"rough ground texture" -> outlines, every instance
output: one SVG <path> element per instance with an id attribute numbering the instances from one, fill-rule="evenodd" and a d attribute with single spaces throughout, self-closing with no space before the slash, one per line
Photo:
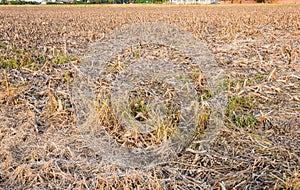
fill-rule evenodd
<path id="1" fill-rule="evenodd" d="M 209 107 L 210 113 L 206 116 L 211 118 L 210 125 L 206 126 L 202 125 L 205 129 L 205 136 L 208 140 L 214 138 L 223 122 L 227 98 L 225 94 L 221 94 L 221 89 L 217 87 L 224 85 L 224 70 L 220 69 L 205 45 L 198 40 L 190 33 L 168 24 L 160 23 L 145 23 L 126 26 L 108 35 L 98 43 L 93 44 L 81 64 L 73 85 L 73 101 L 78 121 L 78 128 L 86 135 L 87 143 L 93 149 L 102 155 L 102 161 L 117 163 L 126 167 L 147 167 L 158 162 L 166 162 L 187 147 L 201 130 L 201 118 L 205 115 L 200 113 L 204 108 L 205 102 L 202 98 L 209 93 L 213 98 L 209 99 Z M 117 58 L 111 61 L 111 57 L 118 55 Z M 128 145 L 133 148 L 126 148 L 121 146 Z M 120 144 L 114 143 L 111 136 Z"/>
<path id="2" fill-rule="evenodd" d="M 299 54 L 300 40 L 299 6 L 152 6 L 72 7 L 63 6 L 57 7 L 0 7 L 0 122 L 0 189 L 94 189 L 98 188 L 173 189 L 277 189 L 282 188 L 299 189 L 300 142 L 299 138 L 300 86 L 300 62 Z M 74 108 L 71 96 L 73 83 L 89 45 L 105 37 L 108 33 L 125 25 L 140 22 L 159 22 L 174 24 L 179 28 L 191 32 L 207 46 L 215 57 L 218 67 L 226 71 L 227 75 L 224 84 L 219 86 L 226 94 L 228 101 L 226 106 L 224 123 L 214 139 L 207 144 L 202 141 L 201 136 L 193 140 L 187 149 L 173 158 L 149 168 L 126 170 L 116 164 L 101 161 L 102 155 L 86 144 L 86 137 L 76 125 Z"/>

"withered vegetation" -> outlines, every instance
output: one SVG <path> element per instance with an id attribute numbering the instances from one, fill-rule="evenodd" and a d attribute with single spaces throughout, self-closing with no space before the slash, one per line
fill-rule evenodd
<path id="1" fill-rule="evenodd" d="M 37 6 L 27 7 L 4 6 L 0 8 L 0 188 L 5 189 L 102 189 L 214 189 L 300 189 L 300 166 L 300 33 L 300 6 L 221 6 Z M 207 44 L 219 64 L 227 72 L 227 80 L 217 88 L 225 89 L 228 100 L 225 123 L 214 140 L 206 144 L 197 139 L 177 158 L 145 170 L 134 170 L 127 173 L 116 165 L 101 163 L 101 157 L 86 145 L 82 136 L 75 125 L 74 109 L 71 100 L 71 86 L 78 66 L 89 45 L 98 40 L 108 33 L 126 24 L 157 21 L 173 24 L 190 32 Z M 135 95 L 132 101 L 132 114 L 135 118 L 141 112 L 143 117 L 148 117 L 147 106 Z"/>

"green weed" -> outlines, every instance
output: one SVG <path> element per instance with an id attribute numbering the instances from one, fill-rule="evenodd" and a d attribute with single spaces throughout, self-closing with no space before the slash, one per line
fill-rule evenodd
<path id="1" fill-rule="evenodd" d="M 231 96 L 228 101 L 228 105 L 226 111 L 226 115 L 230 120 L 236 127 L 249 127 L 253 128 L 256 124 L 257 123 L 257 119 L 251 114 L 248 112 L 255 107 L 255 100 L 249 96 L 245 98 L 246 97 L 235 96 Z"/>
<path id="2" fill-rule="evenodd" d="M 147 105 L 144 101 L 139 98 L 134 98 L 136 99 L 131 100 L 130 105 L 130 109 L 131 115 L 135 117 L 137 120 L 142 121 L 146 120 L 146 118 L 148 118 L 150 114 L 150 110 L 149 105 Z"/>

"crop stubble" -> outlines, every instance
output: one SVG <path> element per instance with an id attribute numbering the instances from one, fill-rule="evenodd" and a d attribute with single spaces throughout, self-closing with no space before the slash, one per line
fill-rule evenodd
<path id="1" fill-rule="evenodd" d="M 282 187 L 299 188 L 299 89 L 299 50 L 300 38 L 299 6 L 215 6 L 175 6 L 100 7 L 1 7 L 0 48 L 1 72 L 0 85 L 0 140 L 1 144 L 0 161 L 0 187 L 5 188 L 88 188 L 106 187 L 117 188 L 131 187 L 140 188 L 186 188 L 190 186 L 196 188 L 219 188 L 225 186 L 229 188 L 259 188 L 263 187 L 276 188 Z M 99 163 L 100 156 L 85 144 L 80 133 L 74 124 L 74 114 L 70 99 L 70 86 L 81 56 L 85 54 L 88 45 L 100 39 L 109 32 L 126 24 L 156 21 L 174 24 L 193 33 L 197 37 L 205 42 L 214 55 L 220 67 L 227 71 L 227 84 L 219 86 L 228 91 L 227 95 L 229 100 L 226 121 L 216 139 L 210 144 L 209 149 L 202 149 L 199 140 L 195 139 L 190 147 L 175 161 L 170 161 L 143 172 L 139 171 L 126 175 L 118 167 Z"/>

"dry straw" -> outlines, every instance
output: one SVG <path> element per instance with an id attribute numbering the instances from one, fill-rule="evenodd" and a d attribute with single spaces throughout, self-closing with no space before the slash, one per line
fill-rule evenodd
<path id="1" fill-rule="evenodd" d="M 203 147 L 209 146 L 209 142 L 215 137 L 218 131 L 223 124 L 223 117 L 227 99 L 222 91 L 224 71 L 218 67 L 216 62 L 205 45 L 191 34 L 172 25 L 161 23 L 142 23 L 125 26 L 111 33 L 98 42 L 91 46 L 78 70 L 74 83 L 72 95 L 77 117 L 77 125 L 86 142 L 87 146 L 91 148 L 101 156 L 103 163 L 117 165 L 124 168 L 147 168 L 174 158 L 187 147 L 196 136 L 202 135 Z"/>

